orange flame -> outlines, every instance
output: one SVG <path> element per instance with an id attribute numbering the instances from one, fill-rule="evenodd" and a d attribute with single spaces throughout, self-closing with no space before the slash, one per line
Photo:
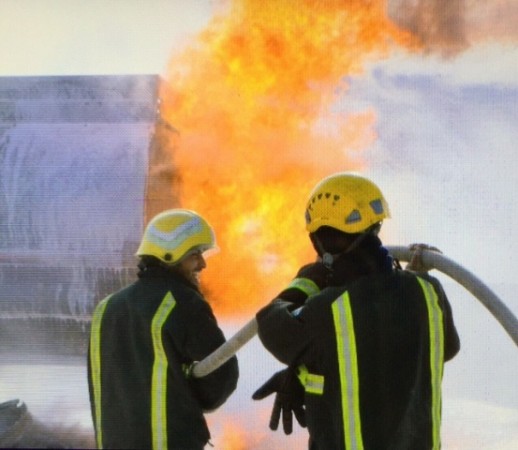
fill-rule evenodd
<path id="1" fill-rule="evenodd" d="M 363 166 L 359 152 L 376 138 L 372 129 L 376 114 L 370 111 L 351 117 L 333 111 L 334 103 L 348 88 L 343 76 L 359 73 L 366 59 L 386 56 L 395 45 L 410 45 L 410 37 L 397 29 L 385 16 L 385 1 L 342 0 L 283 2 L 275 0 L 244 0 L 231 2 L 226 14 L 215 17 L 193 46 L 171 59 L 168 78 L 172 90 L 162 106 L 162 115 L 180 131 L 181 144 L 176 156 L 176 166 L 181 176 L 181 206 L 199 211 L 215 228 L 221 252 L 208 260 L 208 267 L 203 275 L 206 292 L 216 311 L 232 314 L 249 313 L 269 301 L 294 275 L 298 267 L 315 257 L 304 227 L 305 202 L 311 188 L 322 177 L 339 170 L 361 170 Z"/>
<path id="2" fill-rule="evenodd" d="M 222 440 L 224 443 L 224 448 L 228 450 L 246 450 L 249 448 L 245 431 L 238 426 L 231 423 L 231 421 L 225 421 L 223 427 Z"/>

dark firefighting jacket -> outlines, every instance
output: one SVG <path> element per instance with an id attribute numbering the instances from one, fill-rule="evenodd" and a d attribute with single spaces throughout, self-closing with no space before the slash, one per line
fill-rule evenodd
<path id="1" fill-rule="evenodd" d="M 418 276 L 410 272 L 395 269 L 367 275 L 338 286 L 329 287 L 308 299 L 303 307 L 293 311 L 293 304 L 283 301 L 275 301 L 261 310 L 257 315 L 260 339 L 267 349 L 282 362 L 298 370 L 300 379 L 305 388 L 305 401 L 307 424 L 310 437 L 309 448 L 322 450 L 359 449 L 426 450 L 440 448 L 441 388 L 444 361 L 452 358 L 459 350 L 459 339 L 453 322 L 450 305 L 438 281 L 427 275 Z"/>
<path id="2" fill-rule="evenodd" d="M 221 406 L 236 388 L 238 376 L 238 365 L 235 357 L 206 377 L 196 379 L 186 376 L 186 369 L 195 361 L 200 361 L 226 341 L 210 307 L 196 288 L 181 277 L 159 267 L 151 267 L 142 272 L 135 283 L 108 297 L 97 306 L 93 316 L 88 361 L 88 376 L 92 413 L 98 447 L 106 448 L 202 449 L 211 437 L 203 414 Z"/>

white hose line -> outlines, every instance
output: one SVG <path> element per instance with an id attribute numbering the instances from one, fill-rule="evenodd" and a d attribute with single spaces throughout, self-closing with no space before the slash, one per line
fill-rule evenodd
<path id="1" fill-rule="evenodd" d="M 443 254 L 431 251 L 423 251 L 422 260 L 424 265 L 436 269 L 445 274 L 460 284 L 481 302 L 499 322 L 518 347 L 518 320 L 511 311 L 496 294 L 471 272 L 445 256 Z M 388 252 L 397 259 L 404 261 L 409 261 L 413 253 L 408 247 L 398 246 L 387 246 Z"/>
<path id="2" fill-rule="evenodd" d="M 254 318 L 253 318 L 225 343 L 204 359 L 195 365 L 192 371 L 192 375 L 197 378 L 205 376 L 217 369 L 227 361 L 244 345 L 257 334 L 257 322 L 254 315 Z"/>
<path id="3" fill-rule="evenodd" d="M 518 320 L 502 301 L 480 280 L 469 271 L 440 253 L 423 250 L 422 257 L 423 264 L 428 267 L 436 269 L 454 279 L 476 297 L 491 313 L 500 323 L 518 347 Z M 192 373 L 194 377 L 199 378 L 207 375 L 217 369 L 227 361 L 243 346 L 257 334 L 257 323 L 254 317 L 223 345 L 194 366 Z M 408 247 L 400 246 L 387 246 L 389 253 L 397 259 L 403 261 L 409 261 L 413 253 Z"/>

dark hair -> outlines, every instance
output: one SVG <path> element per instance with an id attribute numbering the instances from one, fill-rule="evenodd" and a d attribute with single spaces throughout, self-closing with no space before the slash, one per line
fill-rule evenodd
<path id="1" fill-rule="evenodd" d="M 142 255 L 137 266 L 139 270 L 138 274 L 140 275 L 141 274 L 151 267 L 157 267 L 162 266 L 162 262 L 157 258 L 153 256 L 149 255 Z"/>

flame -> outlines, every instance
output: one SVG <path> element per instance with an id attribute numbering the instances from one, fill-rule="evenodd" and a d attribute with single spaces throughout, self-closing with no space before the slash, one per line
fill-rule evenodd
<path id="1" fill-rule="evenodd" d="M 246 450 L 249 448 L 247 439 L 245 431 L 240 427 L 230 422 L 232 421 L 225 421 L 223 427 L 222 440 L 224 443 L 224 448 L 227 450 Z"/>
<path id="2" fill-rule="evenodd" d="M 217 415 L 207 416 L 208 425 L 212 435 L 211 442 L 214 448 L 228 450 L 268 450 L 278 448 L 282 445 L 289 445 L 289 448 L 304 448 L 307 444 L 307 430 L 300 428 L 295 421 L 293 434 L 288 437 L 280 430 L 273 432 L 268 427 L 271 411 L 271 404 L 257 405 L 243 401 L 239 403 L 238 408 L 230 412 L 227 406 L 226 411 L 218 410 Z"/>
<path id="3" fill-rule="evenodd" d="M 360 73 L 368 58 L 377 59 L 384 57 L 396 46 L 413 46 L 411 38 L 387 20 L 385 1 L 343 0 L 284 2 L 273 0 L 243 0 L 229 3 L 226 11 L 214 18 L 192 46 L 171 59 L 168 72 L 169 93 L 164 93 L 161 115 L 179 130 L 181 143 L 176 152 L 176 164 L 181 180 L 181 205 L 201 213 L 214 227 L 221 252 L 210 258 L 203 276 L 204 287 L 217 312 L 228 314 L 250 313 L 273 298 L 294 275 L 298 267 L 315 258 L 304 227 L 305 201 L 315 183 L 330 173 L 343 170 L 362 171 L 361 150 L 374 140 L 375 112 L 368 111 L 355 115 L 345 115 L 335 103 L 347 89 L 346 76 Z"/>

